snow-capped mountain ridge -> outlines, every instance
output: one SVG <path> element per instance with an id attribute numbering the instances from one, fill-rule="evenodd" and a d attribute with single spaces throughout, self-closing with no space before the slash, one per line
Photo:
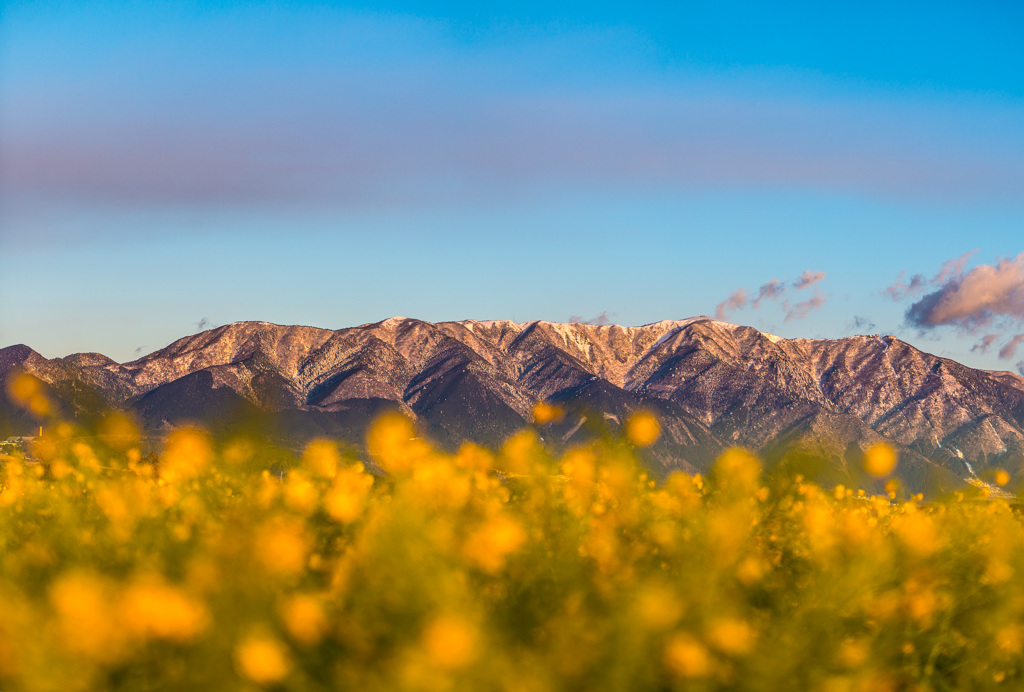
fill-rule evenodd
<path id="1" fill-rule="evenodd" d="M 375 413 L 392 406 L 404 410 L 446 445 L 469 439 L 494 443 L 530 421 L 533 402 L 547 399 L 571 410 L 600 410 L 613 427 L 641 407 L 657 411 L 666 429 L 655 455 L 664 466 L 701 470 L 724 445 L 743 444 L 769 454 L 780 445 L 806 447 L 834 459 L 844 473 L 857 452 L 873 441 L 887 439 L 899 446 L 923 474 L 934 466 L 965 479 L 991 466 L 1024 467 L 1024 379 L 1011 374 L 977 370 L 921 351 L 894 337 L 857 336 L 840 339 L 787 339 L 702 316 L 632 327 L 539 321 L 469 320 L 434 323 L 401 317 L 339 330 L 244 321 L 186 336 L 153 353 L 123 364 L 94 353 L 47 360 L 24 346 L 0 348 L 0 371 L 24 369 L 46 382 L 74 416 L 85 412 L 75 397 L 136 411 L 147 424 L 158 428 L 190 419 L 214 422 L 228 410 L 261 410 L 279 415 L 310 434 L 356 434 Z M 557 433 L 569 442 L 588 431 L 578 423 L 582 412 Z"/>

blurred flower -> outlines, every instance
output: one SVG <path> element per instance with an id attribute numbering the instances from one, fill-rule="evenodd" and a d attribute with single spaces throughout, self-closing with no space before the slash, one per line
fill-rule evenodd
<path id="1" fill-rule="evenodd" d="M 99 427 L 99 433 L 103 439 L 111 448 L 123 452 L 138 444 L 140 437 L 140 431 L 135 422 L 125 414 L 121 412 L 114 412 L 105 416 Z"/>
<path id="2" fill-rule="evenodd" d="M 740 619 L 734 618 L 720 618 L 713 621 L 708 630 L 708 640 L 718 650 L 731 655 L 740 655 L 749 652 L 754 642 L 755 633 L 748 623 Z"/>
<path id="3" fill-rule="evenodd" d="M 441 615 L 430 622 L 424 630 L 422 640 L 424 650 L 432 662 L 443 668 L 450 669 L 463 668 L 474 660 L 477 653 L 476 637 L 477 633 L 474 627 L 463 618 L 452 615 Z"/>
<path id="4" fill-rule="evenodd" d="M 564 410 L 561 408 L 543 401 L 538 401 L 533 408 L 533 417 L 536 424 L 541 425 L 545 425 L 551 422 L 556 422 L 562 420 L 564 416 Z"/>
<path id="5" fill-rule="evenodd" d="M 479 568 L 488 573 L 497 573 L 504 565 L 508 556 L 520 548 L 526 539 L 526 533 L 518 522 L 506 515 L 495 515 L 486 520 L 484 524 L 471 534 L 465 544 L 465 553 Z"/>
<path id="6" fill-rule="evenodd" d="M 249 634 L 235 647 L 234 656 L 237 669 L 243 676 L 256 683 L 265 686 L 280 682 L 289 674 L 292 664 L 287 648 L 274 636 L 262 630 L 258 630 Z"/>
<path id="7" fill-rule="evenodd" d="M 328 514 L 337 521 L 347 523 L 354 521 L 362 514 L 369 491 L 373 485 L 373 477 L 365 473 L 362 464 L 357 464 L 340 470 L 335 477 L 333 485 L 325 497 L 325 508 Z"/>
<path id="8" fill-rule="evenodd" d="M 194 428 L 183 428 L 174 431 L 168 435 L 164 452 L 161 458 L 160 476 L 167 482 L 174 483 L 189 480 L 196 477 L 210 466 L 213 458 L 213 450 L 208 436 L 203 432 Z"/>
<path id="9" fill-rule="evenodd" d="M 634 414 L 627 419 L 625 426 L 626 436 L 633 444 L 639 447 L 648 447 L 656 442 L 661 432 L 661 427 L 656 417 L 651 413 L 645 411 L 641 411 Z"/>
<path id="10" fill-rule="evenodd" d="M 409 472 L 416 466 L 417 462 L 430 452 L 429 446 L 418 438 L 412 421 L 398 413 L 389 413 L 378 418 L 371 426 L 367 435 L 367 449 L 379 466 L 390 474 L 402 475 Z"/>
<path id="11" fill-rule="evenodd" d="M 673 673 L 679 676 L 689 678 L 695 678 L 707 676 L 711 671 L 712 659 L 706 648 L 698 641 L 688 634 L 684 633 L 677 633 L 668 640 L 664 652 L 664 661 L 667 668 Z"/>
<path id="12" fill-rule="evenodd" d="M 302 459 L 304 467 L 314 475 L 326 478 L 333 478 L 337 472 L 340 461 L 340 456 L 337 445 L 329 440 L 317 439 L 309 443 L 305 448 Z"/>
<path id="13" fill-rule="evenodd" d="M 58 632 L 66 649 L 70 652 L 101 663 L 113 663 L 125 655 L 127 646 L 126 633 L 112 615 L 114 611 L 115 586 L 108 580 L 94 573 L 86 571 L 74 571 L 60 576 L 52 585 L 49 592 L 51 602 L 56 615 Z"/>
<path id="14" fill-rule="evenodd" d="M 871 446 L 865 451 L 864 464 L 865 471 L 870 475 L 876 478 L 883 478 L 889 475 L 895 470 L 897 463 L 897 455 L 892 446 L 884 442 L 880 442 Z"/>
<path id="15" fill-rule="evenodd" d="M 323 637 L 327 630 L 328 622 L 321 600 L 316 597 L 305 594 L 296 594 L 284 601 L 280 608 L 281 617 L 288 631 L 295 640 L 307 645 L 317 644 Z"/>
<path id="16" fill-rule="evenodd" d="M 1001 468 L 996 468 L 993 474 L 993 478 L 996 485 L 1003 486 L 1007 485 L 1010 481 L 1010 474 L 1005 470 Z"/>
<path id="17" fill-rule="evenodd" d="M 203 604 L 180 589 L 165 583 L 161 577 L 153 575 L 138 578 L 128 586 L 120 601 L 121 621 L 130 632 L 138 636 L 166 639 L 178 642 L 185 642 L 193 639 L 205 630 L 209 622 L 209 616 Z"/>
<path id="18" fill-rule="evenodd" d="M 297 520 L 277 519 L 266 523 L 254 533 L 254 550 L 259 561 L 268 572 L 281 576 L 289 576 L 298 574 L 305 568 L 310 546 L 310 542 L 302 522 Z"/>

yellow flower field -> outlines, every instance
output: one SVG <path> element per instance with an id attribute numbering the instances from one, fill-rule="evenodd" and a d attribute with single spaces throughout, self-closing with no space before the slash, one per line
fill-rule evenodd
<path id="1" fill-rule="evenodd" d="M 67 424 L 52 425 L 24 456 L 8 454 L 0 463 L 0 691 L 19 690 L 509 690 L 787 690 L 854 691 L 1021 689 L 1024 652 L 1024 528 L 1011 501 L 896 501 L 843 488 L 823 489 L 797 478 L 765 480 L 757 457 L 738 449 L 723 454 L 707 479 L 676 474 L 660 485 L 649 480 L 634 460 L 634 448 L 657 438 L 657 421 L 643 413 L 625 426 L 628 439 L 608 439 L 552 458 L 529 428 L 509 440 L 498 455 L 468 444 L 451 456 L 431 448 L 400 415 L 379 419 L 367 437 L 368 458 L 360 461 L 329 440 L 313 441 L 300 456 L 243 438 L 215 440 L 200 430 L 181 429 L 166 437 L 157 456 L 144 455 L 132 422 L 114 415 L 91 437 Z M 891 472 L 885 450 L 874 451 L 878 474 Z"/>

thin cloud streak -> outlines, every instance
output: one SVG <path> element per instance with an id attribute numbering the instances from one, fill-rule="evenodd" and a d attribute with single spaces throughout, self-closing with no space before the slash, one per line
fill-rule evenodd
<path id="1" fill-rule="evenodd" d="M 811 311 L 818 309 L 824 305 L 826 301 L 825 297 L 820 291 L 816 291 L 812 297 L 806 300 L 797 303 L 791 306 L 786 305 L 787 313 L 785 317 L 786 322 L 794 320 L 798 320 L 806 318 Z"/>
<path id="2" fill-rule="evenodd" d="M 912 276 L 909 282 L 903 281 L 907 272 L 903 269 L 893 284 L 882 291 L 894 302 L 899 302 L 911 297 L 916 297 L 924 293 L 927 288 L 928 283 L 926 278 L 921 274 L 916 274 Z"/>
<path id="3" fill-rule="evenodd" d="M 1020 333 L 1015 335 L 1010 341 L 1001 348 L 998 355 L 1000 359 L 1007 360 L 1012 359 L 1016 354 L 1018 347 L 1024 340 L 1024 333 Z"/>
<path id="4" fill-rule="evenodd" d="M 716 306 L 715 315 L 716 319 L 722 320 L 726 319 L 728 313 L 745 307 L 748 301 L 747 295 L 745 289 L 739 288 L 734 292 L 724 301 L 720 303 Z"/>
<path id="5" fill-rule="evenodd" d="M 962 275 L 964 269 L 972 256 L 979 251 L 975 249 L 965 253 L 961 256 L 947 261 L 942 264 L 934 277 L 929 280 L 922 274 L 914 274 L 909 282 L 903 281 L 908 271 L 902 270 L 893 284 L 882 291 L 895 302 L 899 302 L 908 298 L 915 298 L 925 293 L 928 287 L 941 286 Z"/>
<path id="6" fill-rule="evenodd" d="M 981 354 L 986 354 L 995 341 L 999 338 L 1000 334 L 987 334 L 982 337 L 971 349 L 972 352 L 977 352 Z"/>
<path id="7" fill-rule="evenodd" d="M 817 288 L 812 298 L 792 304 L 784 299 L 787 289 L 787 283 L 776 279 L 771 279 L 760 287 L 756 298 L 750 301 L 745 289 L 741 287 L 731 294 L 727 299 L 716 306 L 715 314 L 718 319 L 724 319 L 728 313 L 745 308 L 748 302 L 753 309 L 759 309 L 764 301 L 781 301 L 782 309 L 786 312 L 785 321 L 804 318 L 812 311 L 822 306 L 826 301 L 825 295 Z M 803 290 L 822 281 L 826 276 L 826 272 L 806 270 L 790 284 L 795 290 Z"/>
<path id="8" fill-rule="evenodd" d="M 752 306 L 754 309 L 758 309 L 763 301 L 768 300 L 776 300 L 784 294 L 785 290 L 785 284 L 777 279 L 771 279 L 760 287 L 758 297 L 753 301 Z"/>
<path id="9" fill-rule="evenodd" d="M 809 270 L 805 270 L 797 280 L 793 284 L 794 288 L 801 290 L 805 289 L 819 282 L 825 278 L 826 274 L 822 272 L 813 271 Z"/>
<path id="10" fill-rule="evenodd" d="M 573 323 L 584 324 L 601 326 L 608 325 L 613 323 L 612 318 L 616 317 L 616 313 L 605 310 L 595 317 L 587 319 L 577 315 L 570 316 L 568 322 Z"/>
<path id="11" fill-rule="evenodd" d="M 861 331 L 870 330 L 876 327 L 876 323 L 866 316 L 855 315 L 851 321 L 846 326 L 847 332 L 860 330 Z"/>

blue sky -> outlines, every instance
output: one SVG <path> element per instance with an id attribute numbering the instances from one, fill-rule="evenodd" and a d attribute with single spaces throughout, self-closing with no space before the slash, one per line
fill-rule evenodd
<path id="1" fill-rule="evenodd" d="M 49 357 L 94 350 L 125 361 L 206 325 L 251 319 L 339 328 L 400 314 L 428 319 L 606 319 L 628 325 L 708 313 L 785 336 L 836 337 L 856 333 L 893 333 L 924 349 L 980 367 L 1015 370 L 1024 348 L 1008 347 L 1024 326 L 1024 7 L 1014 3 L 681 3 L 673 10 L 620 3 L 101 3 L 6 2 L 0 19 L 0 344 L 26 343 Z M 804 271 L 819 279 L 797 288 Z"/>

